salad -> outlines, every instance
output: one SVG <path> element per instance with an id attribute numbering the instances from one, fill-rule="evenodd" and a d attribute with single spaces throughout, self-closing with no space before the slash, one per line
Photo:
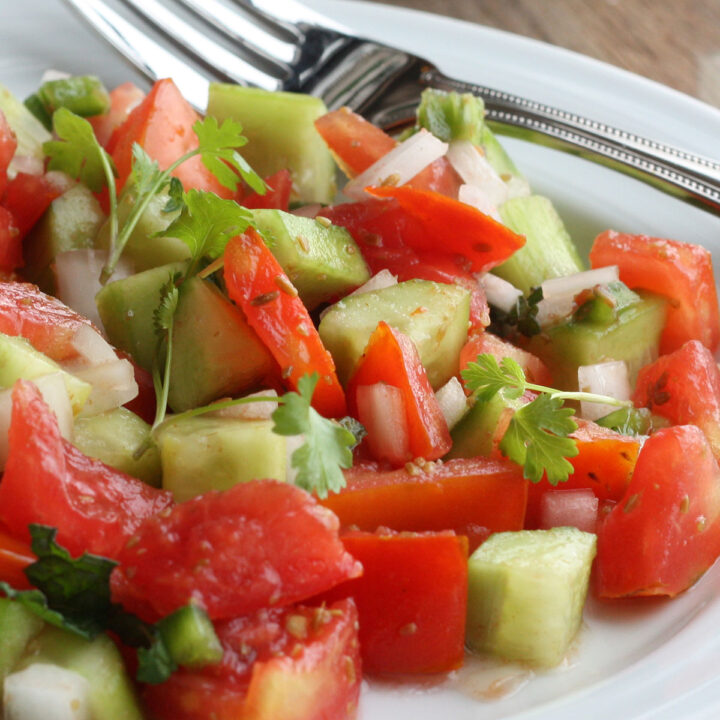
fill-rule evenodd
<path id="1" fill-rule="evenodd" d="M 355 717 L 363 671 L 376 676 L 447 673 L 464 663 L 465 647 L 546 668 L 561 662 L 580 625 L 593 562 L 599 596 L 677 595 L 692 585 L 720 554 L 717 429 L 720 375 L 712 355 L 720 339 L 717 301 L 709 254 L 680 242 L 608 231 L 595 240 L 587 272 L 550 200 L 535 194 L 487 127 L 476 98 L 427 92 L 418 110 L 417 127 L 395 139 L 348 111 L 325 112 L 318 100 L 219 85 L 212 88 L 207 119 L 198 118 L 169 80 L 159 81 L 146 96 L 129 84 L 107 92 L 95 77 L 48 79 L 24 105 L 4 92 L 0 154 L 3 170 L 0 325 L 8 432 L 0 494 L 3 654 L 6 716 L 25 718 L 66 700 L 82 717 L 263 718 Z M 349 179 L 336 200 L 335 162 Z"/>

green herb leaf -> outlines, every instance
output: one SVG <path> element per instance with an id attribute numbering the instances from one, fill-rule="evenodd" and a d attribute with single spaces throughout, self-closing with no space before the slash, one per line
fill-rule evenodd
<path id="1" fill-rule="evenodd" d="M 59 139 L 45 142 L 42 149 L 49 158 L 48 169 L 62 171 L 85 184 L 92 192 L 98 192 L 107 185 L 114 193 L 114 177 L 115 171 L 112 159 L 97 141 L 92 127 L 88 121 L 65 108 L 61 108 L 53 114 L 53 129 Z"/>
<path id="2" fill-rule="evenodd" d="M 353 445 L 350 449 L 353 450 L 358 446 L 367 435 L 367 429 L 357 420 L 350 416 L 346 416 L 338 420 L 338 424 L 352 433 L 354 437 L 355 441 Z"/>
<path id="3" fill-rule="evenodd" d="M 170 176 L 166 172 L 161 170 L 158 163 L 153 159 L 149 155 L 140 144 L 136 142 L 132 147 L 132 175 L 136 198 L 136 205 L 140 202 L 141 198 L 149 193 L 153 194 L 163 189 L 170 181 Z M 162 183 L 159 187 L 155 188 L 155 184 Z"/>
<path id="4" fill-rule="evenodd" d="M 266 184 L 237 151 L 237 148 L 244 146 L 247 142 L 247 138 L 242 135 L 242 125 L 228 117 L 220 126 L 214 117 L 208 116 L 192 125 L 199 141 L 198 153 L 201 155 L 203 163 L 215 176 L 222 185 L 234 191 L 241 177 L 252 189 L 261 194 L 266 192 Z"/>
<path id="5" fill-rule="evenodd" d="M 478 356 L 475 362 L 469 363 L 461 373 L 467 389 L 471 391 L 479 400 L 487 401 L 501 391 L 506 399 L 517 399 L 525 392 L 526 380 L 522 367 L 510 357 L 503 358 L 499 365 L 495 356 L 486 353 Z"/>
<path id="6" fill-rule="evenodd" d="M 137 654 L 138 660 L 138 666 L 136 678 L 139 682 L 150 684 L 158 684 L 166 681 L 178 667 L 161 635 L 157 635 L 149 648 L 140 647 Z"/>
<path id="7" fill-rule="evenodd" d="M 184 206 L 184 190 L 181 181 L 176 177 L 171 177 L 168 192 L 169 198 L 166 204 L 163 208 L 163 212 L 170 213 L 177 211 L 182 210 Z"/>
<path id="8" fill-rule="evenodd" d="M 519 297 L 512 309 L 507 313 L 491 305 L 491 331 L 502 337 L 513 337 L 519 333 L 527 337 L 531 337 L 540 333 L 541 329 L 537 320 L 538 304 L 543 298 L 542 287 L 535 287 L 526 299 L 524 296 Z"/>
<path id="9" fill-rule="evenodd" d="M 191 189 L 183 197 L 185 208 L 180 216 L 164 231 L 163 235 L 178 238 L 186 244 L 191 252 L 191 268 L 204 258 L 214 259 L 221 256 L 229 239 L 245 231 L 252 223 L 252 213 L 231 200 L 222 199 L 213 193 Z"/>
<path id="10" fill-rule="evenodd" d="M 337 492 L 345 486 L 345 479 L 341 469 L 352 467 L 352 454 L 351 449 L 355 443 L 355 437 L 352 432 L 334 421 L 324 418 L 310 404 L 319 376 L 315 373 L 309 376 L 303 376 L 298 383 L 298 392 L 288 392 L 280 398 L 281 404 L 272 416 L 274 423 L 273 432 L 285 436 L 304 435 L 305 443 L 294 452 L 291 458 L 292 466 L 298 469 L 296 484 L 309 491 L 314 492 L 321 498 L 325 498 L 330 491 Z"/>
<path id="11" fill-rule="evenodd" d="M 572 408 L 564 408 L 562 399 L 548 394 L 542 394 L 534 400 L 516 411 L 500 444 L 500 449 L 506 456 L 524 467 L 524 476 L 533 482 L 538 483 L 546 472 L 549 483 L 553 485 L 565 480 L 574 469 L 566 458 L 578 455 L 578 450 L 575 441 L 567 436 L 578 428 L 571 418 L 574 412 Z"/>

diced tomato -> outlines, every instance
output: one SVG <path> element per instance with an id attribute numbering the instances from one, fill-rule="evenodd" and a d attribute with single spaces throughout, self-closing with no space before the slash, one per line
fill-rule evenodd
<path id="1" fill-rule="evenodd" d="M 17 141 L 15 135 L 9 125 L 3 112 L 0 109 L 0 197 L 1 199 L 7 184 L 7 175 L 8 167 L 15 154 L 17 147 Z"/>
<path id="2" fill-rule="evenodd" d="M 22 239 L 14 218 L 11 212 L 0 205 L 0 271 L 10 273 L 22 266 L 23 262 L 22 247 Z"/>
<path id="3" fill-rule="evenodd" d="M 28 544 L 15 538 L 4 528 L 0 526 L 0 581 L 6 582 L 16 589 L 28 589 L 31 585 L 24 572 L 25 568 L 36 560 Z"/>
<path id="4" fill-rule="evenodd" d="M 108 150 L 112 156 L 118 172 L 117 189 L 121 190 L 132 169 L 132 145 L 137 142 L 164 170 L 186 153 L 198 147 L 199 142 L 192 128 L 199 116 L 182 96 L 172 80 L 164 79 L 156 82 L 147 96 L 129 115 L 126 121 L 115 130 L 108 144 Z M 199 156 L 195 156 L 178 167 L 172 174 L 182 182 L 184 188 L 211 191 L 224 198 L 232 197 L 232 192 L 223 186 L 205 166 Z"/>
<path id="5" fill-rule="evenodd" d="M 69 308 L 58 300 L 40 291 L 36 286 L 29 283 L 11 282 L 0 282 L 0 332 L 13 336 L 21 336 L 27 339 L 35 349 L 47 355 L 52 359 L 59 362 L 71 359 L 77 356 L 77 352 L 73 345 L 73 338 L 81 325 L 91 325 L 90 321 Z"/>
<path id="6" fill-rule="evenodd" d="M 113 573 L 113 588 L 117 598 L 130 608 L 136 607 L 144 615 L 148 606 L 161 618 L 191 601 L 203 606 L 213 619 L 229 618 L 254 612 L 263 607 L 282 607 L 308 598 L 360 573 L 361 568 L 344 549 L 337 533 L 339 524 L 336 518 L 304 491 L 293 485 L 266 480 L 239 484 L 224 492 L 211 492 L 175 506 L 170 511 L 145 520 L 120 554 L 121 565 Z"/>
<path id="7" fill-rule="evenodd" d="M 491 354 L 500 361 L 505 357 L 509 357 L 516 361 L 523 369 L 529 382 L 541 385 L 552 386 L 552 378 L 546 365 L 534 355 L 490 333 L 480 332 L 473 332 L 460 353 L 460 371 L 464 370 L 468 363 L 475 361 L 479 354 Z"/>
<path id="8" fill-rule="evenodd" d="M 407 186 L 395 187 L 386 186 L 367 189 L 374 197 L 395 199 L 403 210 L 420 223 L 423 234 L 403 238 L 406 244 L 417 250 L 432 251 L 441 246 L 446 253 L 456 253 L 468 259 L 470 268 L 473 272 L 484 272 L 501 263 L 524 245 L 525 238 L 471 206 L 440 194 Z"/>
<path id="9" fill-rule="evenodd" d="M 468 536 L 471 552 L 491 532 L 522 530 L 527 500 L 527 482 L 522 476 L 522 469 L 510 461 L 478 457 L 467 459 L 453 459 L 442 464 L 426 463 L 423 468 L 413 466 L 392 471 L 379 471 L 365 467 L 355 467 L 345 472 L 347 487 L 337 494 L 330 495 L 320 502 L 335 513 L 344 527 L 354 526 L 361 530 L 373 532 L 379 527 L 415 532 L 453 530 L 459 534 Z"/>
<path id="10" fill-rule="evenodd" d="M 716 458 L 720 459 L 720 371 L 711 352 L 697 340 L 691 340 L 674 352 L 661 357 L 656 361 L 641 369 L 633 397 L 635 404 L 640 407 L 647 407 L 653 412 L 667 418 L 672 424 L 690 424 L 698 426 L 705 434 Z"/>
<path id="11" fill-rule="evenodd" d="M 662 429 L 650 437 L 643 446 L 630 484 L 625 495 L 600 525 L 598 537 L 597 575 L 598 591 L 601 597 L 617 597 L 639 595 L 676 595 L 689 587 L 710 567 L 720 554 L 720 470 L 701 431 L 690 425 Z"/>
<path id="12" fill-rule="evenodd" d="M 359 635 L 363 668 L 366 672 L 378 674 L 401 673 L 435 673 L 451 671 L 461 666 L 464 658 L 464 649 L 468 575 L 468 539 L 450 532 L 434 533 L 399 533 L 383 530 L 376 533 L 353 532 L 343 535 L 344 546 L 364 567 L 362 577 L 341 584 L 322 597 L 329 600 L 352 596 L 357 605 L 360 625 Z"/>
<path id="13" fill-rule="evenodd" d="M 138 386 L 138 395 L 130 401 L 123 406 L 130 410 L 150 424 L 154 422 L 156 411 L 156 404 L 157 400 L 151 373 L 146 370 L 137 364 L 129 354 L 122 351 L 116 350 L 116 354 L 122 359 L 127 360 L 133 366 L 134 376 L 136 382 Z"/>
<path id="14" fill-rule="evenodd" d="M 97 140 L 103 147 L 107 146 L 115 130 L 123 124 L 130 114 L 145 98 L 145 93 L 131 82 L 126 82 L 113 89 L 109 94 L 110 98 L 110 108 L 107 113 L 87 118 L 94 130 Z"/>
<path id="15" fill-rule="evenodd" d="M 350 413 L 363 421 L 358 414 L 357 393 L 358 387 L 383 383 L 400 389 L 403 397 L 409 444 L 409 456 L 401 460 L 402 463 L 418 457 L 433 460 L 440 458 L 449 450 L 452 444 L 447 424 L 412 340 L 381 320 L 371 336 L 363 354 L 347 385 L 348 400 Z M 373 428 L 368 428 L 368 438 L 372 433 Z"/>
<path id="16" fill-rule="evenodd" d="M 621 280 L 631 288 L 640 288 L 664 295 L 669 299 L 666 324 L 660 341 L 660 353 L 665 354 L 678 349 L 687 341 L 696 339 L 713 351 L 720 345 L 720 314 L 710 251 L 701 246 L 665 239 L 606 231 L 595 239 L 590 255 L 592 268 L 618 264 Z"/>
<path id="17" fill-rule="evenodd" d="M 61 437 L 55 416 L 31 382 L 19 379 L 13 389 L 13 404 L 9 434 L 9 454 L 0 488 L 0 519 L 14 536 L 23 540 L 29 539 L 28 525 L 34 523 L 57 527 L 57 541 L 74 555 L 85 551 L 114 559 L 124 544 L 144 519 L 170 506 L 172 502 L 170 493 L 158 490 L 86 456 Z"/>
<path id="18" fill-rule="evenodd" d="M 238 198 L 238 202 L 245 207 L 252 209 L 278 209 L 284 211 L 288 211 L 291 192 L 292 190 L 292 178 L 289 170 L 283 169 L 264 179 L 268 189 L 264 196 L 254 192 Z"/>
<path id="19" fill-rule="evenodd" d="M 12 180 L 8 182 L 3 205 L 14 217 L 20 238 L 24 238 L 48 208 L 51 202 L 66 190 L 53 180 L 52 175 L 36 175 L 20 172 Z"/>
<path id="20" fill-rule="evenodd" d="M 216 631 L 224 649 L 223 662 L 194 671 L 179 669 L 166 683 L 145 687 L 144 703 L 152 717 L 158 720 L 338 720 L 352 720 L 356 715 L 362 677 L 357 632 L 357 612 L 352 600 L 345 600 L 324 608 L 297 607 L 284 609 L 263 609 L 253 615 L 217 623 Z"/>
<path id="21" fill-rule="evenodd" d="M 640 443 L 637 438 L 625 436 L 586 420 L 575 418 L 578 428 L 571 436 L 575 439 L 579 454 L 568 459 L 575 471 L 565 481 L 553 487 L 545 477 L 538 483 L 530 483 L 528 493 L 526 527 L 533 529 L 540 526 L 542 496 L 547 492 L 555 490 L 591 490 L 600 501 L 619 501 L 627 490 L 640 449 Z"/>
<path id="22" fill-rule="evenodd" d="M 250 324 L 282 368 L 284 380 L 295 390 L 301 377 L 307 374 L 318 373 L 319 379 L 313 397 L 313 406 L 324 415 L 337 418 L 346 414 L 345 396 L 336 374 L 334 361 L 324 346 L 308 312 L 291 282 L 259 234 L 252 228 L 245 233 L 230 240 L 225 251 L 224 276 L 230 298 L 241 308 Z"/>

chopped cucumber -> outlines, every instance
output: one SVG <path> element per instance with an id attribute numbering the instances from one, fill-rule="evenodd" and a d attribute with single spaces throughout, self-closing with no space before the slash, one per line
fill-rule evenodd
<path id="1" fill-rule="evenodd" d="M 106 113 L 110 108 L 110 98 L 106 89 L 97 76 L 74 76 L 66 78 L 50 80 L 42 84 L 37 93 L 38 97 L 43 104 L 47 113 L 51 116 L 58 108 L 65 108 L 80 116 L 87 117 Z"/>
<path id="2" fill-rule="evenodd" d="M 31 157 L 40 160 L 44 160 L 43 144 L 52 138 L 51 134 L 35 116 L 17 99 L 4 87 L 0 84 L 0 110 L 5 116 L 7 121 L 17 138 L 17 146 L 16 155 L 22 157 Z"/>
<path id="3" fill-rule="evenodd" d="M 215 632 L 213 624 L 204 610 L 194 605 L 186 605 L 165 618 L 158 623 L 158 629 L 172 659 L 180 666 L 190 668 L 199 668 L 209 664 L 218 664 L 223 658 L 223 649 Z"/>
<path id="4" fill-rule="evenodd" d="M 0 637 L 2 641 L 0 645 L 0 682 L 13 671 L 23 654 L 29 642 L 42 630 L 44 623 L 40 617 L 16 601 L 2 597 L 0 601 Z"/>

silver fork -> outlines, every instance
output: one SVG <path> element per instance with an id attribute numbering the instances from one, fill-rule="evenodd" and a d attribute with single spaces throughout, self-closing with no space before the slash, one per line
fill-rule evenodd
<path id="1" fill-rule="evenodd" d="M 421 92 L 428 87 L 472 93 L 484 99 L 488 123 L 497 131 L 556 148 L 608 166 L 649 183 L 666 192 L 720 215 L 720 163 L 707 158 L 503 91 L 450 78 L 425 59 L 399 49 L 352 35 L 346 28 L 293 0 L 232 0 L 232 6 L 220 0 L 172 0 L 172 7 L 157 0 L 119 0 L 168 42 L 158 42 L 109 6 L 112 0 L 64 0 L 150 80 L 172 76 L 187 99 L 202 111 L 206 105 L 209 82 L 232 82 L 274 90 L 298 91 L 320 96 L 331 110 L 345 105 L 386 129 L 397 129 L 412 123 Z M 186 11 L 187 21 L 175 11 Z"/>

